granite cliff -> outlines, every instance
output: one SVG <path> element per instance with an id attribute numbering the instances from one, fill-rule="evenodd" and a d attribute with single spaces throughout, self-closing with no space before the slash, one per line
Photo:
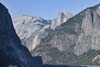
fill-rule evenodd
<path id="1" fill-rule="evenodd" d="M 90 7 L 82 11 L 66 21 L 66 22 L 57 27 L 56 29 L 51 31 L 48 35 L 47 37 L 43 38 L 38 46 L 32 51 L 31 52 L 33 55 L 38 56 L 36 55 L 42 56 L 43 60 L 44 63 L 53 64 L 59 64 L 63 65 L 61 64 L 67 65 L 65 64 L 72 65 L 84 65 L 95 64 L 99 64 L 100 60 L 98 60 L 98 58 L 100 59 L 98 56 L 99 56 L 100 52 L 100 4 L 96 5 L 92 7 Z M 94 62 L 95 61 L 97 62 Z"/>
<path id="2" fill-rule="evenodd" d="M 60 25 L 66 21 L 73 16 L 73 14 L 68 12 L 62 12 L 58 14 L 56 18 L 52 20 L 48 20 L 44 19 L 41 17 L 34 17 L 26 15 L 20 16 L 13 19 L 13 22 L 16 32 L 21 40 L 21 41 L 25 47 L 26 46 L 29 50 L 29 51 L 33 50 L 37 45 L 39 45 L 40 42 L 42 38 L 45 38 L 51 30 L 53 30 Z"/>

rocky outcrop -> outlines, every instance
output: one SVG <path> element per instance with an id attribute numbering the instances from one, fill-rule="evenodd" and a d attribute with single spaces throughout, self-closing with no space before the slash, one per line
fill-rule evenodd
<path id="1" fill-rule="evenodd" d="M 15 31 L 13 26 L 12 23 L 11 17 L 9 13 L 7 8 L 0 3 L 0 67 L 7 67 L 9 65 L 17 65 L 19 67 L 34 67 L 36 63 L 37 62 L 33 61 L 33 59 L 31 55 L 27 49 L 26 47 L 22 46 L 21 42 Z"/>
<path id="2" fill-rule="evenodd" d="M 95 56 L 92 60 L 92 63 L 100 64 L 100 55 Z"/>
<path id="3" fill-rule="evenodd" d="M 64 23 L 62 24 L 54 30 L 49 33 L 47 37 L 42 39 L 40 43 L 41 44 L 37 46 L 32 52 L 32 54 L 36 56 L 38 55 L 42 56 L 43 60 L 44 63 L 53 64 L 63 64 L 67 65 L 65 64 L 72 65 L 82 65 L 86 64 L 84 65 L 92 64 L 92 59 L 96 56 L 100 54 L 100 4 L 97 5 L 92 7 L 90 7 L 84 10 L 78 14 L 73 17 L 69 19 Z"/>
<path id="4" fill-rule="evenodd" d="M 14 26 L 18 35 L 20 38 L 24 46 L 26 46 L 30 51 L 36 47 L 39 43 L 41 39 L 42 38 L 46 36 L 48 32 L 48 31 L 50 28 L 50 21 L 48 21 L 40 17 L 36 17 L 26 16 L 19 16 L 21 17 L 16 17 L 18 18 L 14 19 L 13 23 L 14 21 Z"/>
<path id="5" fill-rule="evenodd" d="M 52 20 L 51 26 L 51 30 L 52 28 L 53 30 L 57 27 L 61 25 L 61 24 L 65 22 L 70 18 L 74 15 L 73 14 L 68 12 L 60 12 L 56 18 Z"/>
<path id="6" fill-rule="evenodd" d="M 39 45 L 40 42 L 42 38 L 45 38 L 51 30 L 53 30 L 60 25 L 66 21 L 71 17 L 74 16 L 72 14 L 67 12 L 65 13 L 66 12 L 62 12 L 57 16 L 58 17 L 53 20 L 46 20 L 40 17 L 36 17 L 28 16 L 26 15 L 15 18 L 13 22 L 15 23 L 13 23 L 17 33 L 21 40 L 24 46 L 26 46 L 29 50 L 30 51 L 34 49 L 37 45 Z"/>

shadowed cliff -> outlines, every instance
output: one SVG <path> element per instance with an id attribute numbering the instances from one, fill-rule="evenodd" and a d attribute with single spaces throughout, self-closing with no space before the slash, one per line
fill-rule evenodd
<path id="1" fill-rule="evenodd" d="M 12 65 L 16 65 L 20 67 L 32 67 L 36 64 L 35 61 L 33 61 L 32 57 L 28 50 L 27 51 L 26 47 L 22 46 L 21 41 L 20 42 L 19 38 L 16 33 L 12 24 L 12 20 L 7 8 L 0 3 L 0 66 L 2 67 L 6 67 L 11 64 Z"/>

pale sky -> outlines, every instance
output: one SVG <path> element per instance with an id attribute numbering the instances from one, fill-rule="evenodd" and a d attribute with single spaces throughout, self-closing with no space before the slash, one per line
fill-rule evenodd
<path id="1" fill-rule="evenodd" d="M 52 18 L 56 17 L 56 15 L 60 12 L 64 11 L 69 12 L 71 12 L 75 14 L 88 7 L 91 6 L 95 5 L 100 3 L 100 0 L 0 0 L 0 2 L 1 2 L 8 8 L 10 13 L 11 13 L 11 15 L 13 18 L 18 16 L 25 15 L 36 16 L 40 16 L 46 19 L 54 19 Z"/>

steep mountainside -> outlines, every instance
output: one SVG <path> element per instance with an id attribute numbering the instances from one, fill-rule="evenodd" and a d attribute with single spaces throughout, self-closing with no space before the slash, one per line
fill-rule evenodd
<path id="1" fill-rule="evenodd" d="M 45 20 L 40 17 L 36 17 L 26 16 L 22 16 L 17 18 L 14 20 L 14 25 L 17 33 L 21 40 L 24 46 L 25 45 L 31 52 L 31 50 L 35 48 L 35 47 L 39 42 L 41 38 L 47 35 L 47 30 L 48 32 L 49 28 L 50 21 Z"/>
<path id="2" fill-rule="evenodd" d="M 34 67 L 36 63 L 34 62 L 37 62 L 33 60 L 33 58 L 27 48 L 23 46 L 22 45 L 20 40 L 16 33 L 12 24 L 12 20 L 7 8 L 0 3 L 0 67 L 9 67 L 7 66 L 11 64 L 12 65 L 17 65 L 19 67 Z"/>
<path id="3" fill-rule="evenodd" d="M 21 16 L 14 19 L 14 26 L 18 35 L 20 38 L 23 44 L 24 45 L 31 51 L 32 50 L 40 43 L 41 39 L 48 35 L 48 34 L 51 30 L 55 28 L 61 24 L 65 22 L 65 20 L 66 20 L 70 17 L 72 17 L 72 14 L 70 13 L 60 13 L 57 17 L 56 19 L 52 20 L 46 20 L 40 17 L 36 17 L 26 16 Z"/>
<path id="4" fill-rule="evenodd" d="M 43 60 L 44 63 L 53 64 L 62 64 L 75 65 L 94 64 L 98 64 L 100 62 L 97 57 L 100 53 L 100 4 L 97 5 L 89 8 L 88 8 L 84 10 L 78 14 L 71 18 L 67 21 L 59 26 L 54 30 L 49 33 L 48 36 L 47 36 L 41 40 L 40 44 L 32 51 L 33 56 L 34 55 L 38 55 L 42 56 Z M 95 59 L 96 58 L 98 59 Z"/>

